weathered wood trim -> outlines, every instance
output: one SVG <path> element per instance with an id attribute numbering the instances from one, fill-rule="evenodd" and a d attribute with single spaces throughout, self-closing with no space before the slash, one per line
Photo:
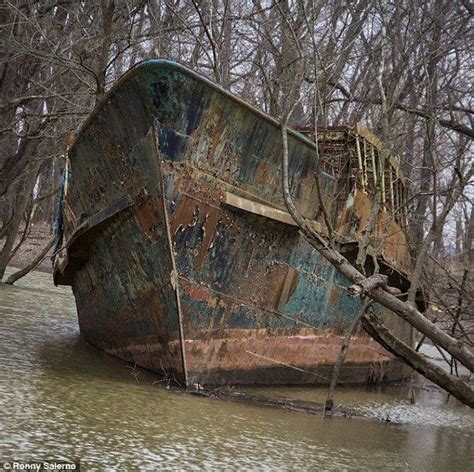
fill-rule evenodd
<path id="1" fill-rule="evenodd" d="M 264 204 L 253 201 L 226 191 L 223 203 L 230 206 L 258 215 L 293 226 L 298 226 L 289 213 L 283 211 Z"/>

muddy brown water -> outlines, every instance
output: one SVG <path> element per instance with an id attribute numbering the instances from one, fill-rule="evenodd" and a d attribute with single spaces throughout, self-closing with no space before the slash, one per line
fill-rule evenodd
<path id="1" fill-rule="evenodd" d="M 319 416 L 198 397 L 165 388 L 158 377 L 96 351 L 80 340 L 73 297 L 69 289 L 53 287 L 50 274 L 36 272 L 23 279 L 14 287 L 0 285 L 0 461 L 44 461 L 63 460 L 80 461 L 81 470 L 394 470 L 471 471 L 474 463 L 474 412 L 454 401 L 446 402 L 446 396 L 429 388 L 418 390 L 416 404 L 410 404 L 408 389 L 403 386 L 389 386 L 370 391 L 364 388 L 346 388 L 337 390 L 336 403 L 353 408 L 363 419 L 333 418 L 322 420 Z M 273 388 L 246 390 L 276 398 L 293 398 L 318 402 L 324 400 L 325 388 Z"/>

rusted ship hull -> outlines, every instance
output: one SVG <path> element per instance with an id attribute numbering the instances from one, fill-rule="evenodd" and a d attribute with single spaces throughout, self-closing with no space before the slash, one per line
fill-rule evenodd
<path id="1" fill-rule="evenodd" d="M 284 207 L 280 190 L 281 139 L 277 123 L 206 80 L 179 65 L 164 61 L 149 61 L 134 68 L 122 78 L 96 112 L 85 124 L 69 154 L 71 177 L 64 205 L 64 227 L 65 243 L 55 267 L 55 282 L 72 286 L 77 305 L 81 335 L 89 343 L 109 353 L 167 376 L 183 385 L 327 383 L 345 332 L 362 305 L 346 293 L 347 282 L 303 239 Z M 405 369 L 369 337 L 360 332 L 353 341 L 340 377 L 343 382 L 356 383 L 407 376 Z M 290 178 L 299 210 L 308 218 L 317 220 L 316 159 L 313 144 L 297 133 L 290 132 Z M 332 207 L 336 183 L 330 174 L 321 175 L 327 209 Z M 410 329 L 394 318 L 390 325 L 402 339 L 409 339 Z"/>

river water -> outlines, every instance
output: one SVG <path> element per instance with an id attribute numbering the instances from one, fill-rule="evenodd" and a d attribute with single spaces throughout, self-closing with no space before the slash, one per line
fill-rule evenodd
<path id="1" fill-rule="evenodd" d="M 472 470 L 474 462 L 474 413 L 454 400 L 446 404 L 446 396 L 431 389 L 417 390 L 416 403 L 410 404 L 407 388 L 394 386 L 373 390 L 347 388 L 336 391 L 336 403 L 354 408 L 362 419 L 335 417 L 323 420 L 318 416 L 264 407 L 198 397 L 165 388 L 154 374 L 130 366 L 93 349 L 80 340 L 73 297 L 69 289 L 53 287 L 50 275 L 36 272 L 25 277 L 14 287 L 0 285 L 0 461 L 75 461 L 84 470 L 375 470 L 451 471 Z M 280 389 L 258 389 L 258 394 L 318 401 L 324 400 L 325 388 Z"/>

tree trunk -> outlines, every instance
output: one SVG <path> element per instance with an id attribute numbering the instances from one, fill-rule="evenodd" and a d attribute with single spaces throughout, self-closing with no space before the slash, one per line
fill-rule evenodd
<path id="1" fill-rule="evenodd" d="M 382 288 L 377 287 L 365 292 L 370 298 L 392 311 L 428 337 L 435 343 L 442 347 L 457 359 L 472 372 L 474 371 L 474 355 L 465 347 L 463 343 L 451 337 L 431 322 L 419 312 L 414 304 L 404 302 Z M 298 225 L 302 234 L 315 249 L 343 275 L 356 285 L 363 285 L 367 279 L 339 252 L 329 245 L 327 241 L 301 215 L 295 206 L 290 193 L 288 175 L 288 145 L 286 120 L 281 124 L 283 146 L 282 181 L 284 199 L 288 210 L 292 217 Z"/>
<path id="2" fill-rule="evenodd" d="M 425 377 L 438 385 L 454 396 L 463 403 L 474 409 L 474 391 L 468 384 L 459 378 L 451 375 L 441 368 L 433 364 L 424 358 L 418 353 L 393 335 L 390 330 L 383 325 L 374 314 L 368 314 L 362 320 L 362 324 L 367 333 L 371 336 L 385 348 Z"/>
<path id="3" fill-rule="evenodd" d="M 23 195 L 19 196 L 19 200 L 15 208 L 15 212 L 12 220 L 10 223 L 6 236 L 6 240 L 0 252 L 0 281 L 2 280 L 6 269 L 6 267 L 11 258 L 11 254 L 25 210 L 32 197 L 32 191 L 40 165 L 37 161 L 32 166 L 32 168 L 26 171 L 27 175 L 23 187 Z"/>
<path id="4" fill-rule="evenodd" d="M 361 319 L 365 314 L 370 305 L 371 302 L 366 302 L 357 316 L 353 321 L 345 337 L 339 354 L 336 362 L 333 368 L 328 393 L 322 413 L 323 417 L 326 415 L 332 415 L 334 400 L 334 393 L 339 375 L 340 369 L 345 360 L 350 344 L 351 338 L 357 329 Z"/>
<path id="5" fill-rule="evenodd" d="M 54 236 L 49 242 L 43 249 L 39 255 L 26 267 L 14 273 L 8 277 L 5 283 L 12 285 L 18 280 L 36 268 L 43 260 L 46 256 L 49 251 L 53 246 L 55 240 Z"/>

